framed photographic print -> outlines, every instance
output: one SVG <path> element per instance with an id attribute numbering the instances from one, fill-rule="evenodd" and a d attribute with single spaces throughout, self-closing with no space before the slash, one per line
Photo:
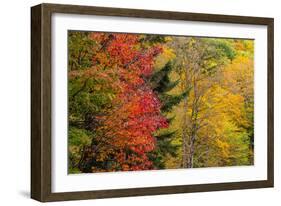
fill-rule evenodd
<path id="1" fill-rule="evenodd" d="M 258 188 L 273 187 L 274 172 L 273 163 L 274 146 L 273 141 L 273 18 L 268 18 L 142 10 L 51 4 L 41 4 L 31 8 L 31 109 L 31 197 L 42 202 L 53 201 L 132 196 Z"/>

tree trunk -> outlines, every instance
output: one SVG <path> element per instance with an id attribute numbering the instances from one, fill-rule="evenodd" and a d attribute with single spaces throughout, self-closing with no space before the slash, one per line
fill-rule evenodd
<path id="1" fill-rule="evenodd" d="M 188 108 L 188 94 L 184 99 L 183 113 L 183 117 L 182 134 L 182 166 L 183 168 L 187 168 L 188 164 L 188 146 L 189 148 L 188 141 L 188 118 L 187 114 Z M 189 69 L 190 68 L 186 67 L 185 74 L 185 79 L 183 89 L 184 92 L 190 85 Z"/>
<path id="2" fill-rule="evenodd" d="M 182 164 L 183 168 L 187 168 L 188 164 L 188 142 L 187 137 L 188 139 L 187 130 L 187 113 L 188 105 L 188 101 L 187 97 L 185 97 L 184 102 L 183 120 L 182 135 Z"/>
<path id="3" fill-rule="evenodd" d="M 188 163 L 187 168 L 193 168 L 193 162 L 195 150 L 195 144 L 197 133 L 198 126 L 197 128 L 198 121 L 197 123 L 198 117 L 198 107 L 199 101 L 198 103 L 199 98 L 197 84 L 196 80 L 194 78 L 193 82 L 194 98 L 192 106 L 191 121 L 191 130 L 190 135 L 189 150 Z"/>
<path id="4" fill-rule="evenodd" d="M 194 142 L 195 144 L 196 134 L 196 124 L 193 124 L 192 129 L 189 147 L 189 152 L 188 161 L 187 168 L 193 168 L 193 161 L 195 149 L 194 146 L 195 148 Z"/>

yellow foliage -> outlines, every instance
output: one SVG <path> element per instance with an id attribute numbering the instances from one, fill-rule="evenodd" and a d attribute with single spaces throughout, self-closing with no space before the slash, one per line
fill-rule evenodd
<path id="1" fill-rule="evenodd" d="M 174 52 L 173 49 L 167 47 L 163 47 L 163 52 L 159 55 L 157 57 L 154 65 L 156 69 L 160 69 L 160 68 L 164 67 L 167 62 L 175 58 L 176 57 Z"/>
<path id="2" fill-rule="evenodd" d="M 220 139 L 216 139 L 217 146 L 220 148 L 223 158 L 226 158 L 226 160 L 229 156 L 229 147 L 230 147 L 228 143 L 226 142 L 221 141 Z"/>

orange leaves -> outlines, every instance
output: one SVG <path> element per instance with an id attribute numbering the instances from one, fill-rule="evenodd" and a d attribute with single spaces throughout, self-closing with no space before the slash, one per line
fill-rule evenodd
<path id="1" fill-rule="evenodd" d="M 155 149 L 156 141 L 152 134 L 158 129 L 168 126 L 167 120 L 160 113 L 161 103 L 157 96 L 146 83 L 143 77 L 151 75 L 153 71 L 154 58 L 162 51 L 161 47 L 154 46 L 149 48 L 142 48 L 139 42 L 138 35 L 125 34 L 93 33 L 90 37 L 99 45 L 96 49 L 96 53 L 93 57 L 93 67 L 87 71 L 85 70 L 83 74 L 70 74 L 71 77 L 77 75 L 88 77 L 96 76 L 97 81 L 104 80 L 118 89 L 115 89 L 116 94 L 112 101 L 112 107 L 104 115 L 97 118 L 102 123 L 97 129 L 96 133 L 101 134 L 105 142 L 97 157 L 96 161 L 104 162 L 110 160 L 116 162 L 106 170 L 136 170 L 153 169 L 153 165 L 146 154 Z M 98 168 L 93 168 L 94 171 Z"/>

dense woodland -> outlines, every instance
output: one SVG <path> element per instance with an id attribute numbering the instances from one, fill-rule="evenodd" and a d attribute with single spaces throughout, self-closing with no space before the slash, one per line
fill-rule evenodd
<path id="1" fill-rule="evenodd" d="M 187 168 L 211 167 L 253 165 L 254 137 L 253 127 L 254 115 L 254 95 L 253 91 L 254 71 L 253 54 L 254 41 L 242 39 L 206 38 L 196 37 L 92 32 L 68 31 L 68 42 L 68 139 L 69 173 L 81 173 Z"/>

